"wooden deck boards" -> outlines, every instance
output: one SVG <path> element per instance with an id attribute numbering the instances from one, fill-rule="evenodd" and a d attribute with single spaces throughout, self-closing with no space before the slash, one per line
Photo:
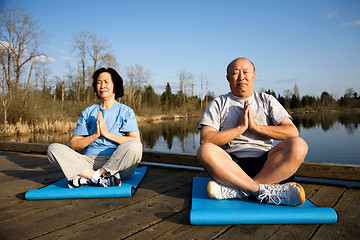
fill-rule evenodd
<path id="1" fill-rule="evenodd" d="M 197 176 L 206 176 L 205 172 L 156 167 L 148 167 L 148 171 L 138 190 L 133 197 L 129 198 L 49 200 L 33 201 L 24 200 L 24 193 L 28 190 L 45 186 L 62 178 L 62 173 L 48 163 L 45 155 L 26 154 L 17 152 L 0 151 L 0 179 L 1 183 L 0 196 L 0 239 L 144 239 L 290 239 L 360 239 L 360 189 L 341 186 L 335 186 L 303 183 L 308 199 L 320 206 L 333 207 L 338 212 L 339 220 L 336 224 L 276 225 L 234 225 L 212 226 L 193 226 L 189 224 L 189 219 L 192 177 Z"/>

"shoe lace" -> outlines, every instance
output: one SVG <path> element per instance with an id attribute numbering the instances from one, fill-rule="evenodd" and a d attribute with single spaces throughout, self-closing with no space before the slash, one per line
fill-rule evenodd
<path id="1" fill-rule="evenodd" d="M 110 184 L 110 176 L 106 174 L 104 174 L 100 176 L 98 184 L 103 187 L 108 187 Z"/>
<path id="2" fill-rule="evenodd" d="M 230 187 L 222 187 L 221 190 L 221 194 L 226 197 L 229 198 L 236 197 L 237 195 L 237 190 Z"/>
<path id="3" fill-rule="evenodd" d="M 273 203 L 277 205 L 280 205 L 282 200 L 288 198 L 288 193 L 285 189 L 281 188 L 273 188 L 266 186 L 263 192 L 263 193 L 258 196 L 258 200 L 259 198 L 261 203 L 264 200 L 268 202 L 269 203 Z"/>

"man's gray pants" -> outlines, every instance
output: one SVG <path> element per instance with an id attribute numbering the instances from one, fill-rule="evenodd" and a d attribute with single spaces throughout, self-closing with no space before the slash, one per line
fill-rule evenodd
<path id="1" fill-rule="evenodd" d="M 53 143 L 48 147 L 47 154 L 49 161 L 55 166 L 62 170 L 65 176 L 69 180 L 79 178 L 78 174 L 92 168 L 95 172 L 98 169 L 103 168 L 112 175 L 113 175 L 119 171 L 121 179 L 126 179 L 132 176 L 141 160 L 143 151 L 141 142 L 137 140 L 131 140 L 120 144 L 111 156 L 89 156 L 83 155 L 77 152 L 65 145 L 57 143 Z"/>

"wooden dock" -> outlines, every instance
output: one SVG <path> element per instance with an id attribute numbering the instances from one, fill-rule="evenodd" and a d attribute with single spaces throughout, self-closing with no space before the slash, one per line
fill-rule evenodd
<path id="1" fill-rule="evenodd" d="M 12 151 L 0 151 L 1 186 L 0 217 L 0 239 L 117 239 L 293 239 L 360 239 L 360 188 L 341 185 L 333 185 L 303 182 L 307 198 L 317 205 L 325 207 L 332 207 L 338 212 L 339 222 L 332 224 L 278 225 L 238 225 L 196 226 L 190 225 L 189 220 L 192 177 L 208 175 L 203 171 L 166 167 L 148 166 L 148 172 L 134 196 L 130 198 L 89 199 L 49 200 L 31 201 L 23 199 L 25 192 L 31 189 L 43 187 L 63 178 L 63 174 L 49 163 L 45 155 L 33 150 L 28 153 L 20 152 L 13 146 L 4 147 L 4 143 L 0 143 L 0 150 L 8 149 Z M 143 162 L 153 163 L 176 164 L 197 167 L 197 163 L 192 161 L 193 155 L 178 155 L 144 152 Z M 326 174 L 338 179 L 355 181 L 359 182 L 359 167 L 355 166 L 328 166 L 315 164 L 315 169 L 324 169 L 322 175 Z M 306 168 L 312 173 L 311 164 L 307 164 L 301 171 L 305 172 Z M 178 159 L 184 159 L 184 161 L 166 162 L 169 158 Z M 309 175 L 316 175 L 317 170 Z M 334 169 L 338 172 L 328 172 Z"/>

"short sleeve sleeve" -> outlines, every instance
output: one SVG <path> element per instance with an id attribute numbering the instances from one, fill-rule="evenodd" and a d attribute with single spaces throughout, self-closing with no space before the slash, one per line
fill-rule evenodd
<path id="1" fill-rule="evenodd" d="M 123 126 L 121 128 L 121 132 L 139 132 L 138 126 L 137 123 L 135 114 L 133 110 L 129 108 L 125 115 L 124 114 Z"/>
<path id="2" fill-rule="evenodd" d="M 199 129 L 201 130 L 203 126 L 208 126 L 212 127 L 217 130 L 220 130 L 220 109 L 218 101 L 214 100 L 207 106 L 206 110 L 205 110 L 199 125 L 198 128 Z"/>
<path id="3" fill-rule="evenodd" d="M 86 119 L 84 115 L 84 112 L 82 112 L 82 113 L 78 120 L 75 130 L 73 134 L 73 136 L 85 136 L 90 135 L 90 133 L 86 123 Z"/>
<path id="4" fill-rule="evenodd" d="M 288 118 L 292 119 L 292 118 L 286 110 L 279 102 L 276 98 L 271 95 L 269 95 L 269 115 L 273 122 L 275 126 L 279 125 L 281 122 Z"/>

